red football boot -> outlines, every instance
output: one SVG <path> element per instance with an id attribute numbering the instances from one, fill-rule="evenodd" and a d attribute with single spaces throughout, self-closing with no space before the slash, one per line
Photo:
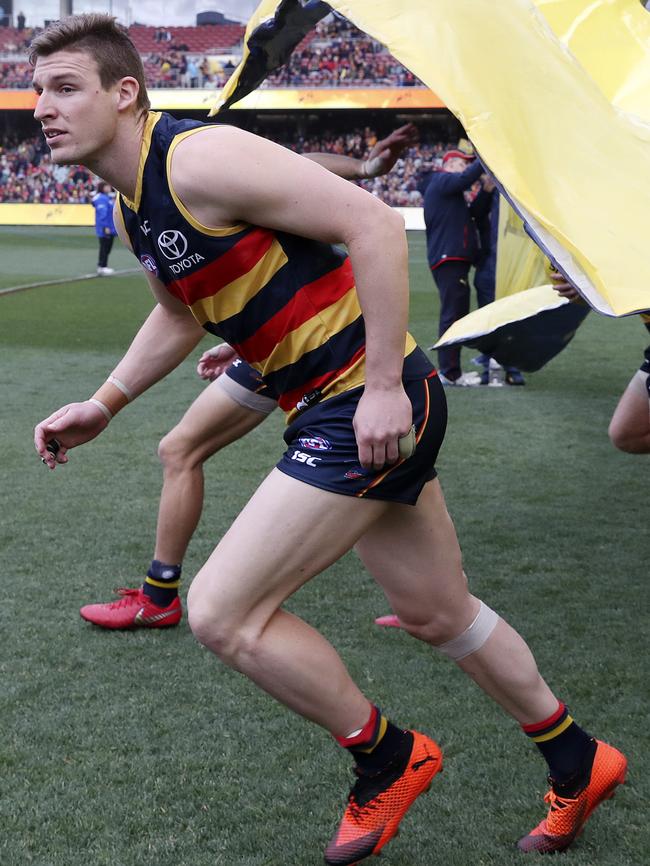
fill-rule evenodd
<path id="1" fill-rule="evenodd" d="M 139 588 L 135 589 L 121 588 L 116 591 L 120 598 L 112 602 L 86 605 L 79 610 L 82 618 L 100 627 L 107 629 L 165 628 L 178 625 L 182 617 L 182 607 L 180 597 L 176 597 L 168 607 L 159 607 Z"/>

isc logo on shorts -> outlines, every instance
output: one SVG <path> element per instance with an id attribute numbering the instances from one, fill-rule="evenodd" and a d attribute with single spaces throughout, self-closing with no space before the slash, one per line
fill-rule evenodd
<path id="1" fill-rule="evenodd" d="M 291 459 L 305 464 L 311 467 L 317 467 L 317 463 L 321 462 L 322 458 L 315 457 L 307 454 L 298 450 L 294 450 L 291 456 Z"/>

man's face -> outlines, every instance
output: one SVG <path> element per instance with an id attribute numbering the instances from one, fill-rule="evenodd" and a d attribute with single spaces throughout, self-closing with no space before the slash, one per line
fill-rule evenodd
<path id="1" fill-rule="evenodd" d="M 445 161 L 443 167 L 444 171 L 454 173 L 460 173 L 464 171 L 470 163 L 468 161 L 460 157 L 451 157 Z"/>
<path id="2" fill-rule="evenodd" d="M 36 62 L 33 78 L 33 85 L 38 97 L 34 117 L 41 123 L 53 161 L 58 164 L 86 164 L 92 161 L 92 157 L 110 142 L 116 128 L 119 84 L 107 91 L 102 87 L 96 62 L 87 52 L 62 50 L 46 57 L 39 57 Z"/>

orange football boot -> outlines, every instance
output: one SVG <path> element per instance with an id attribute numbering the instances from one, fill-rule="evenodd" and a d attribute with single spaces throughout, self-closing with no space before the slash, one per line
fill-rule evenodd
<path id="1" fill-rule="evenodd" d="M 588 783 L 574 798 L 564 797 L 558 794 L 552 789 L 546 794 L 544 799 L 550 806 L 547 817 L 527 835 L 521 838 L 518 843 L 519 849 L 525 852 L 550 853 L 565 851 L 582 831 L 587 820 L 599 804 L 613 796 L 617 786 L 624 783 L 627 769 L 627 761 L 624 755 L 613 747 L 596 739 L 597 746 Z"/>
<path id="2" fill-rule="evenodd" d="M 407 731 L 404 746 L 389 764 L 376 773 L 366 773 L 356 766 L 355 771 L 358 778 L 349 795 L 347 806 L 340 824 L 325 851 L 325 862 L 331 866 L 350 866 L 373 854 L 379 854 L 382 849 L 397 833 L 400 822 L 417 797 L 428 789 L 434 776 L 442 769 L 442 752 L 435 742 L 423 734 L 413 731 Z"/>

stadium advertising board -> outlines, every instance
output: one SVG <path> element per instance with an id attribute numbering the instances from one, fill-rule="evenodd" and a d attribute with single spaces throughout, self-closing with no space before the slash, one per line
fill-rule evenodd
<path id="1" fill-rule="evenodd" d="M 30 204 L 0 203 L 0 225 L 94 226 L 94 210 L 91 204 Z M 399 208 L 394 208 L 404 217 L 407 230 L 420 230 L 424 229 L 423 209 L 418 207 L 414 208 Z"/>
<path id="2" fill-rule="evenodd" d="M 94 210 L 91 204 L 36 204 L 0 203 L 0 225 L 38 225 L 61 226 L 94 226 Z"/>
<path id="3" fill-rule="evenodd" d="M 233 106 L 233 109 L 279 110 L 294 109 L 442 109 L 444 105 L 437 95 L 427 88 L 411 87 L 407 88 L 339 88 L 260 89 L 252 93 Z M 209 110 L 214 103 L 215 92 L 207 89 L 150 89 L 149 95 L 153 110 Z M 31 91 L 7 91 L 0 91 L 0 110 L 34 110 L 37 96 Z"/>

